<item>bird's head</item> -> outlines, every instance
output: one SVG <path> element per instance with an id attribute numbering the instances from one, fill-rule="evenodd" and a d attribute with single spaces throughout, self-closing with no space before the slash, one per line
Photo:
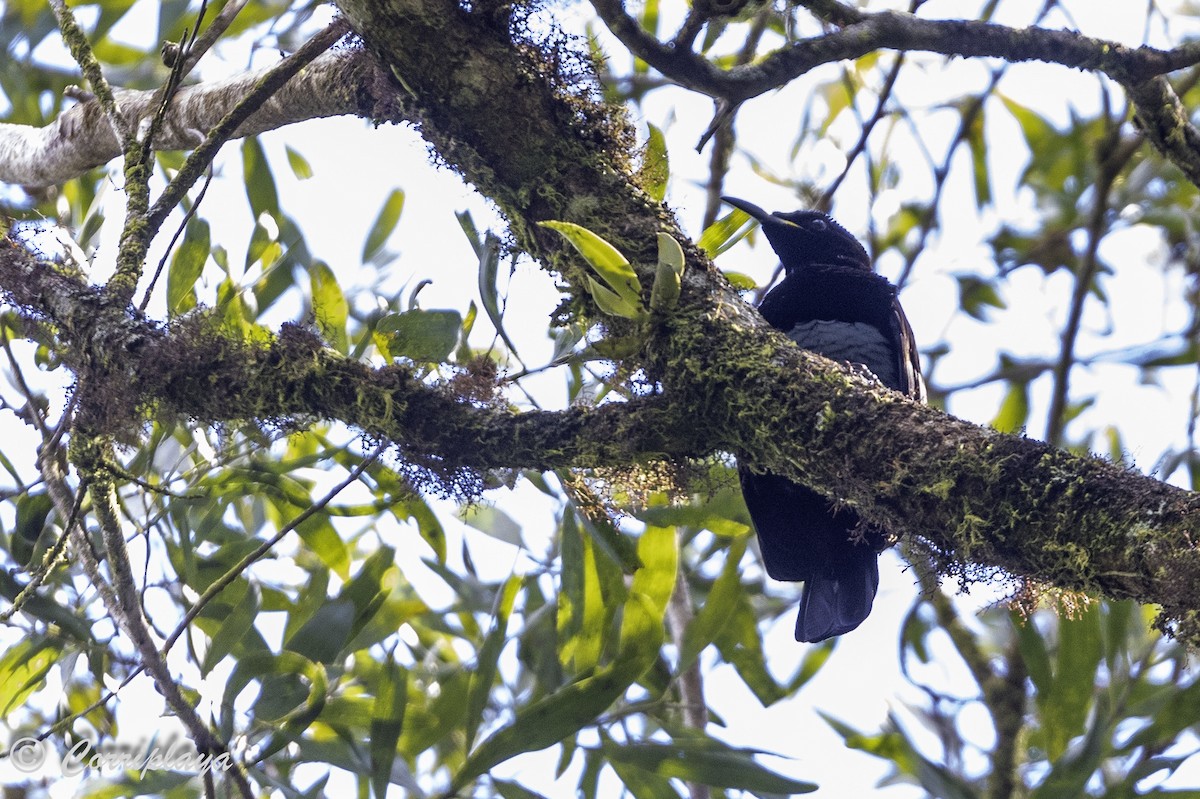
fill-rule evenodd
<path id="1" fill-rule="evenodd" d="M 869 254 L 852 234 L 827 215 L 818 211 L 802 210 L 786 213 L 769 213 L 754 204 L 732 197 L 722 197 L 723 201 L 745 212 L 760 223 L 763 231 L 787 272 L 818 264 L 854 266 L 871 270 Z"/>

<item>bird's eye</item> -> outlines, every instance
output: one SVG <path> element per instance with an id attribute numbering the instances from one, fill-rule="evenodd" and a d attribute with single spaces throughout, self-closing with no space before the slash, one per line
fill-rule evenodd
<path id="1" fill-rule="evenodd" d="M 824 232 L 828 226 L 824 220 L 818 218 L 810 220 L 810 225 L 811 229 L 817 232 Z"/>

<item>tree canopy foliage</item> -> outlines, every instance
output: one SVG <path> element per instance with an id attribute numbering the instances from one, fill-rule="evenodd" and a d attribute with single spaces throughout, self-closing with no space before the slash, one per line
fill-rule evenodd
<path id="1" fill-rule="evenodd" d="M 899 544 L 892 578 L 920 588 L 866 652 L 895 650 L 906 690 L 865 728 L 838 711 L 866 687 L 843 683 L 794 729 L 886 766 L 887 780 L 936 797 L 1200 796 L 1186 785 L 1200 695 L 1187 654 L 1200 640 L 1197 268 L 1199 16 L 1185 2 L 1099 16 L 1085 3 L 991 0 L 945 14 L 933 4 L 713 2 L 342 0 L 334 6 L 238 0 L 209 4 L 14 0 L 3 5 L 0 138 L 3 391 L 0 679 L 5 779 L 42 796 L 74 754 L 175 734 L 229 768 L 96 768 L 74 776 L 77 796 L 543 796 L 773 796 L 840 788 L 816 764 L 765 758 L 803 745 L 725 724 L 733 701 L 786 708 L 829 679 L 850 643 L 796 644 L 788 658 L 766 657 L 791 624 L 797 588 L 766 579 L 731 458 L 834 495 Z M 720 207 L 726 192 L 772 207 L 828 209 L 856 233 L 902 296 L 922 348 L 932 405 L 914 404 L 855 371 L 792 347 L 753 310 L 775 263 L 744 214 Z M 395 124 L 417 131 L 440 170 L 460 176 L 488 205 L 437 208 L 444 226 L 422 231 L 403 224 L 435 194 L 386 148 Z M 354 145 L 305 137 L 311 121 L 332 116 L 368 120 L 369 171 L 321 175 L 310 147 L 343 153 Z M 383 199 L 362 221 L 363 243 L 329 235 L 329 220 L 371 185 Z M 320 204 L 294 203 L 287 187 L 312 179 L 326 186 Z M 982 609 L 952 595 L 977 585 L 1003 599 Z M 531 323 L 521 286 L 556 298 Z"/>

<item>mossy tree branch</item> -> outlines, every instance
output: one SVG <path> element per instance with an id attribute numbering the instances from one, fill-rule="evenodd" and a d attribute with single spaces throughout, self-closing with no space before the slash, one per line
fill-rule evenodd
<path id="1" fill-rule="evenodd" d="M 709 434 L 707 444 L 754 457 L 754 466 L 793 476 L 848 500 L 869 520 L 893 531 L 920 535 L 956 561 L 991 565 L 1067 587 L 1163 603 L 1165 620 L 1191 639 L 1200 633 L 1194 613 L 1200 606 L 1200 557 L 1190 540 L 1200 502 L 1192 495 L 1095 459 L 1078 457 L 1029 441 L 977 428 L 873 390 L 823 366 L 820 359 L 781 344 L 702 258 L 691 252 L 680 314 L 653 335 L 644 367 L 663 385 L 663 397 Z M 652 232 L 661 226 L 679 236 L 669 219 L 642 200 L 624 161 L 611 155 L 620 144 L 602 138 L 598 147 L 580 137 L 610 128 L 566 123 L 580 117 L 579 102 L 562 99 L 554 78 L 515 87 L 509 78 L 526 51 L 508 40 L 508 20 L 502 29 L 446 0 L 393 0 L 383 3 L 343 0 L 342 7 L 367 44 L 403 81 L 423 119 L 422 132 L 466 177 L 503 206 L 527 249 L 557 267 L 564 260 L 533 232 L 536 221 L 552 218 L 574 221 L 607 236 L 636 263 L 651 264 Z M 486 45 L 464 50 L 458 37 L 481 27 Z M 456 60 L 425 59 L 426 52 L 469 53 Z M 516 173 L 502 164 L 537 162 L 533 172 Z M 602 108 L 582 112 L 584 119 L 601 118 Z M 529 113 L 500 113 L 517 106 Z"/>
<path id="2" fill-rule="evenodd" d="M 872 525 L 925 539 L 947 569 L 978 563 L 1062 586 L 1163 604 L 1163 624 L 1200 643 L 1200 558 L 1190 537 L 1200 521 L 1200 498 L 1105 462 L 977 427 L 910 403 L 784 342 L 689 244 L 688 266 L 678 311 L 637 331 L 645 345 L 629 365 L 643 368 L 660 388 L 655 395 L 592 409 L 519 414 L 471 404 L 397 366 L 374 369 L 331 352 L 307 331 L 288 327 L 266 344 L 235 341 L 199 316 L 165 329 L 127 312 L 80 278 L 40 263 L 14 246 L 0 251 L 0 281 L 11 303 L 55 325 L 67 362 L 81 375 L 79 415 L 83 428 L 109 435 L 136 427 L 147 413 L 182 414 L 207 422 L 247 419 L 296 423 L 316 417 L 340 420 L 397 445 L 405 456 L 442 474 L 499 466 L 544 468 L 622 464 L 653 458 L 701 456 L 724 450 L 843 498 Z M 504 7 L 477 4 L 471 11 L 449 0 L 344 0 L 343 9 L 393 83 L 375 80 L 367 87 L 378 119 L 413 116 L 437 152 L 504 210 L 520 243 L 565 279 L 574 301 L 563 313 L 594 314 L 582 286 L 582 268 L 537 222 L 552 218 L 576 222 L 610 239 L 636 264 L 649 288 L 659 230 L 683 239 L 668 212 L 638 189 L 630 157 L 633 142 L 623 118 L 588 89 L 589 65 L 563 42 L 534 39 Z"/>

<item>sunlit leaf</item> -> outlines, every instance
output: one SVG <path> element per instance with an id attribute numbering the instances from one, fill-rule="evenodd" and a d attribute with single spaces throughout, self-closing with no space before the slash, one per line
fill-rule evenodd
<path id="1" fill-rule="evenodd" d="M 170 315 L 177 315 L 192 309 L 196 304 L 194 288 L 202 273 L 209 256 L 211 248 L 211 235 L 208 221 L 193 216 L 186 225 L 184 236 L 173 256 L 167 272 L 167 307 Z"/>
<path id="2" fill-rule="evenodd" d="M 642 156 L 642 163 L 638 175 L 640 185 L 647 194 L 657 202 L 661 202 L 666 194 L 669 178 L 669 167 L 668 156 L 664 134 L 657 126 L 650 124 L 648 128 L 648 140 Z"/>
<path id="3" fill-rule="evenodd" d="M 344 353 L 348 351 L 347 324 L 349 316 L 349 304 L 345 297 L 334 273 L 324 262 L 315 261 L 309 269 L 314 318 L 323 337 L 338 351 Z"/>
<path id="4" fill-rule="evenodd" d="M 285 146 L 288 162 L 296 178 L 300 180 L 306 180 L 311 178 L 314 174 L 310 164 L 298 151 L 289 146 Z"/>
<path id="5" fill-rule="evenodd" d="M 557 221 L 546 221 L 539 224 L 560 234 L 580 253 L 595 272 L 621 301 L 623 308 L 641 309 L 641 284 L 636 274 L 625 257 L 600 236 L 576 224 Z"/>
<path id="6" fill-rule="evenodd" d="M 381 208 L 367 235 L 364 245 L 361 259 L 364 264 L 370 262 L 383 251 L 384 246 L 398 223 L 403 209 L 405 198 L 404 192 L 399 189 L 394 189 L 390 193 Z"/>

